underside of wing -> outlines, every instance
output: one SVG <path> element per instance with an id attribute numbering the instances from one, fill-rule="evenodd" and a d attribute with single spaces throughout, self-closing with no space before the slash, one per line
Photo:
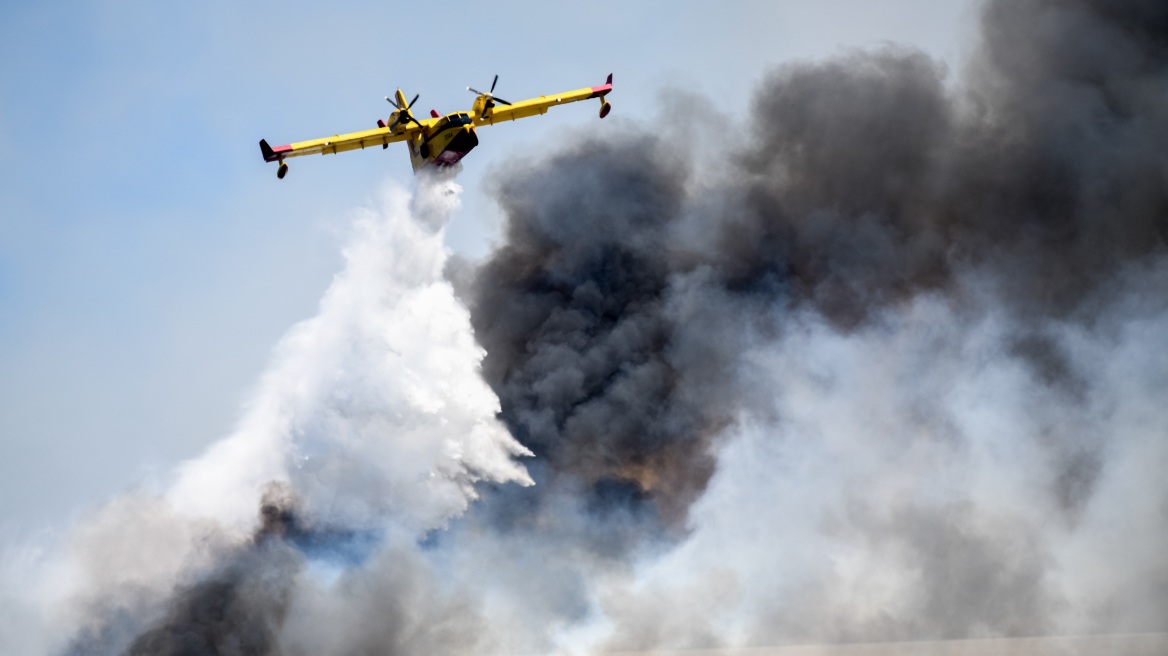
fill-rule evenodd
<path id="1" fill-rule="evenodd" d="M 610 74 L 607 81 L 604 85 L 583 88 L 552 95 L 542 96 L 510 104 L 491 104 L 475 118 L 475 125 L 487 125 L 499 122 L 514 120 L 546 113 L 549 108 L 559 105 L 595 98 L 601 99 L 601 118 L 607 115 L 609 107 L 604 98 L 612 89 L 612 75 Z"/>
<path id="2" fill-rule="evenodd" d="M 409 126 L 392 131 L 387 127 L 383 127 L 324 138 L 298 142 L 280 146 L 271 147 L 262 139 L 260 145 L 265 162 L 280 161 L 289 157 L 318 154 L 333 154 L 375 146 L 383 146 L 393 143 L 408 140 L 422 129 L 416 126 Z"/>

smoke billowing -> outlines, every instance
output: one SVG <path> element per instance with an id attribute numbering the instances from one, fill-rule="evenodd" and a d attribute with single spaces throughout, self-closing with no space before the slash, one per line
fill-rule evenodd
<path id="1" fill-rule="evenodd" d="M 119 498 L 77 532 L 52 591 L 37 599 L 45 626 L 70 628 L 63 640 L 20 643 L 67 654 L 577 653 L 805 644 L 964 640 L 969 654 L 1001 637 L 1033 653 L 1089 653 L 1102 642 L 1026 642 L 1037 635 L 1149 633 L 1106 650 L 1157 654 L 1168 631 L 1168 412 L 1162 400 L 1168 381 L 1168 9 L 1156 2 L 986 2 L 969 68 L 958 79 L 922 53 L 896 46 L 779 67 L 764 76 L 743 126 L 691 120 L 680 131 L 626 121 L 496 176 L 493 187 L 507 217 L 504 241 L 454 292 L 441 239 L 456 189 L 423 179 L 411 204 L 400 192 L 361 217 L 346 262 L 315 317 L 285 337 L 237 432 L 186 467 L 166 494 Z M 701 133 L 703 148 L 665 135 Z"/>
<path id="2" fill-rule="evenodd" d="M 506 494 L 508 501 L 552 524 L 606 526 L 592 499 L 613 500 L 613 485 L 628 488 L 615 502 L 689 533 L 666 557 L 644 559 L 663 535 L 647 529 L 621 544 L 628 560 L 646 568 L 597 594 L 602 617 L 616 627 L 605 646 L 622 649 L 829 641 L 941 639 L 1096 631 L 1163 631 L 1168 560 L 1151 554 L 1164 547 L 1167 495 L 1152 473 L 1125 471 L 1130 457 L 1163 463 L 1168 417 L 1152 408 L 1164 378 L 1165 247 L 1168 234 L 1168 11 L 1149 3 L 995 3 L 984 7 L 980 47 L 961 85 L 948 85 L 945 69 L 922 54 L 893 46 L 818 63 L 788 65 L 768 74 L 754 99 L 749 123 L 697 157 L 641 128 L 576 145 L 496 182 L 508 218 L 507 241 L 478 273 L 472 304 L 475 335 L 487 351 L 483 367 L 513 434 L 535 452 L 539 486 Z M 1105 534 L 1118 513 L 1150 550 L 1131 560 Z M 585 519 L 538 507 L 559 486 L 576 490 Z M 1105 500 L 1118 484 L 1152 498 L 1121 509 Z M 717 131 L 697 118 L 687 129 Z"/>

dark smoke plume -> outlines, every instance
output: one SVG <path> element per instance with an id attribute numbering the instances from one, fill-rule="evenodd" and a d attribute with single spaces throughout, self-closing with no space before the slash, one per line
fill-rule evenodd
<path id="1" fill-rule="evenodd" d="M 233 552 L 201 580 L 178 590 L 168 604 L 166 614 L 140 633 L 128 646 L 119 645 L 125 638 L 125 625 L 142 624 L 141 618 L 117 617 L 109 619 L 98 633 L 85 632 L 75 638 L 67 653 L 78 655 L 122 652 L 129 655 L 232 654 L 279 655 L 277 634 L 286 614 L 291 587 L 295 576 L 304 567 L 304 559 L 286 542 L 308 533 L 298 525 L 295 494 L 284 486 L 270 485 L 264 493 L 260 510 L 260 525 L 249 544 Z"/>
<path id="2" fill-rule="evenodd" d="M 693 376 L 714 374 L 719 360 L 710 356 L 700 370 L 677 361 L 673 347 L 680 336 L 666 306 L 672 255 L 663 238 L 683 207 L 687 170 L 670 164 L 669 153 L 651 138 L 630 134 L 624 147 L 592 141 L 503 182 L 498 192 L 509 217 L 507 242 L 478 273 L 472 321 L 481 344 L 487 351 L 483 375 L 505 402 L 504 414 L 515 435 L 549 468 L 548 477 L 567 471 L 592 488 L 598 504 L 625 488 L 627 501 L 649 495 L 665 502 L 666 513 L 682 508 L 697 495 L 714 468 L 713 456 L 705 451 L 712 435 L 727 422 L 727 411 L 711 401 L 718 395 Z"/>
<path id="3" fill-rule="evenodd" d="M 385 543 L 381 536 L 367 536 L 354 531 L 306 524 L 296 492 L 283 484 L 267 485 L 261 502 L 259 526 L 249 542 L 222 555 L 212 569 L 190 584 L 177 587 L 160 617 L 149 618 L 118 609 L 94 630 L 86 630 L 75 636 L 65 653 L 72 655 L 107 654 L 178 656 L 290 656 L 326 653 L 384 653 L 388 647 L 403 653 L 482 649 L 485 632 L 473 606 L 459 596 L 445 593 L 442 585 L 415 555 Z M 325 557 L 348 569 L 327 594 L 308 571 L 311 561 Z M 327 620 L 330 627 L 317 626 Z"/>
<path id="4" fill-rule="evenodd" d="M 1108 474 L 1108 458 L 1140 429 L 1108 418 L 1111 392 L 1085 365 L 1067 331 L 1113 333 L 1133 318 L 1159 315 L 1168 305 L 1168 292 L 1156 283 L 1168 248 L 1168 6 L 1156 3 L 1027 2 L 989 2 L 983 8 L 981 41 L 961 85 L 947 85 L 945 67 L 912 50 L 896 47 L 781 67 L 763 80 L 742 134 L 714 138 L 725 150 L 696 159 L 682 146 L 632 126 L 612 137 L 586 141 L 497 180 L 497 194 L 508 218 L 505 243 L 478 272 L 471 302 L 476 337 L 487 351 L 483 375 L 502 400 L 502 419 L 536 454 L 537 487 L 489 497 L 483 511 L 496 526 L 538 542 L 558 529 L 608 558 L 640 559 L 649 542 L 697 528 L 693 541 L 715 541 L 688 512 L 723 463 L 716 456 L 743 413 L 765 415 L 775 393 L 744 378 L 752 346 L 808 330 L 805 316 L 821 316 L 830 331 L 865 340 L 932 297 L 974 327 L 998 315 L 1008 328 L 985 357 L 1029 371 L 1027 435 L 1036 453 L 1032 477 L 1050 511 L 1039 523 L 1024 508 L 956 500 L 873 507 L 868 493 L 841 489 L 843 507 L 867 507 L 870 518 L 824 507 L 826 533 L 840 544 L 865 544 L 875 562 L 920 573 L 895 610 L 869 618 L 857 603 L 836 599 L 828 572 L 796 588 L 780 600 L 731 592 L 735 583 L 699 583 L 692 596 L 664 587 L 617 594 L 603 609 L 618 624 L 608 648 L 713 647 L 729 638 L 694 606 L 699 598 L 754 598 L 752 642 L 889 640 L 1037 635 L 1073 626 L 1078 630 L 1165 630 L 1145 609 L 1168 606 L 1168 571 L 1146 560 L 1144 582 L 1128 596 L 1069 602 L 1059 582 L 1049 525 L 1075 532 Z M 895 432 L 857 426 L 856 444 L 893 445 L 917 433 L 917 448 L 942 448 L 955 463 L 984 448 L 943 406 L 944 392 L 956 383 L 925 370 L 938 386 L 902 382 L 913 398 Z M 936 368 L 969 330 L 937 323 Z M 582 495 L 584 521 L 540 500 L 558 499 L 557 487 Z M 639 532 L 614 531 L 607 517 L 620 505 L 639 516 Z M 787 444 L 782 413 L 769 418 L 774 445 Z M 778 526 L 803 519 L 779 514 L 753 520 Z M 1165 517 L 1147 529 L 1162 543 Z M 539 530 L 514 524 L 515 514 L 528 518 Z M 978 372 L 961 364 L 957 376 Z M 722 504 L 722 513 L 747 512 Z"/>

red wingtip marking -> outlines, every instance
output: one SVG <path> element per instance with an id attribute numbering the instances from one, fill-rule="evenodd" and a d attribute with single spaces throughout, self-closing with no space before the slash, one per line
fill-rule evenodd
<path id="1" fill-rule="evenodd" d="M 385 128 L 386 126 L 385 122 L 381 119 L 377 119 L 377 126 L 380 128 Z"/>
<path id="2" fill-rule="evenodd" d="M 433 118 L 439 118 L 440 114 L 435 109 L 431 109 L 430 112 L 430 116 Z"/>

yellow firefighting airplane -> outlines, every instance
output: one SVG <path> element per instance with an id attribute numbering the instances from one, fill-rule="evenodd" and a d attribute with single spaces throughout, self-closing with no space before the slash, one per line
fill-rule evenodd
<path id="1" fill-rule="evenodd" d="M 453 166 L 479 143 L 475 127 L 547 113 L 549 107 L 597 97 L 601 102 L 599 118 L 607 116 L 612 107 L 604 98 L 612 90 L 612 75 L 608 74 L 606 84 L 510 103 L 492 94 L 499 78 L 496 74 L 489 92 L 483 92 L 467 87 L 476 97 L 471 110 L 443 115 L 432 109 L 430 119 L 418 120 L 409 112 L 419 96 L 407 103 L 404 95 L 399 88 L 393 98 L 385 97 L 395 108 L 387 121 L 378 120 L 376 129 L 272 147 L 263 139 L 259 143 L 265 162 L 278 162 L 277 178 L 284 179 L 288 169 L 285 158 L 316 154 L 332 154 L 379 145 L 384 149 L 391 143 L 407 140 L 414 172 L 431 165 L 441 168 Z"/>

